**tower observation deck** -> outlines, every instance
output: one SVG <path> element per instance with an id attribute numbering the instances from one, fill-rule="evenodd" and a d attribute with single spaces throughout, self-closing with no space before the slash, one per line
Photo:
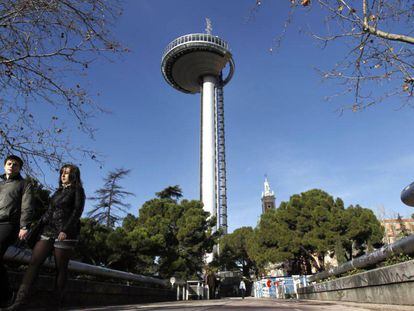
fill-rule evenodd
<path id="1" fill-rule="evenodd" d="M 182 36 L 172 41 L 166 48 L 162 58 L 162 72 L 165 79 L 170 85 L 180 91 L 193 94 L 202 92 L 203 77 L 211 75 L 217 78 L 221 77 L 222 70 L 228 63 L 230 66 L 229 74 L 222 82 L 221 87 L 227 84 L 232 78 L 234 71 L 234 63 L 227 42 L 216 36 L 209 34 L 199 33 L 197 34 L 191 34 Z"/>
<path id="2" fill-rule="evenodd" d="M 179 91 L 192 94 L 201 93 L 201 121 L 200 166 L 200 198 L 204 205 L 204 209 L 217 218 L 217 224 L 216 229 L 220 229 L 227 234 L 227 198 L 226 175 L 225 144 L 223 87 L 231 80 L 235 67 L 231 52 L 226 41 L 209 33 L 196 33 L 182 36 L 172 41 L 166 48 L 162 58 L 162 72 L 166 82 Z M 228 66 L 227 75 L 223 78 L 223 69 Z"/>

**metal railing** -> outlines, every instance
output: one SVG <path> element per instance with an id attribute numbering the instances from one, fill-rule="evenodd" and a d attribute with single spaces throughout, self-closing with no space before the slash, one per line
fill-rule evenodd
<path id="1" fill-rule="evenodd" d="M 107 268 L 84 263 L 72 260 L 70 260 L 69 263 L 68 270 L 72 272 L 113 279 L 117 279 L 127 281 L 134 281 L 149 284 L 154 284 L 159 285 L 165 287 L 169 287 L 169 281 L 155 278 L 122 271 Z M 13 246 L 9 247 L 4 256 L 4 260 L 18 262 L 26 264 L 30 263 L 31 255 L 31 251 L 26 249 L 21 249 Z M 44 264 L 45 267 L 50 268 L 55 268 L 54 258 L 48 257 Z"/>
<path id="2" fill-rule="evenodd" d="M 112 269 L 107 268 L 84 263 L 78 261 L 70 260 L 68 267 L 69 271 L 92 276 L 103 277 L 110 279 L 116 279 L 126 281 L 130 281 L 161 286 L 165 288 L 175 288 L 177 294 L 176 296 L 177 300 L 188 300 L 189 285 L 184 281 L 174 279 L 173 285 L 170 280 L 160 279 Z M 25 264 L 29 264 L 32 253 L 29 249 L 23 249 L 12 246 L 9 247 L 4 256 L 4 261 L 17 262 Z M 54 260 L 52 257 L 48 257 L 42 266 L 53 269 L 55 268 Z"/>
<path id="3" fill-rule="evenodd" d="M 219 37 L 208 34 L 202 33 L 196 33 L 194 34 L 190 34 L 182 36 L 177 38 L 167 45 L 166 49 L 165 49 L 162 57 L 164 58 L 166 54 L 167 54 L 173 49 L 178 46 L 186 44 L 191 42 L 192 43 L 197 42 L 205 44 L 206 43 L 218 46 L 219 47 L 228 51 L 229 51 L 229 46 L 227 42 L 220 38 Z"/>
<path id="4" fill-rule="evenodd" d="M 330 277 L 339 275 L 357 268 L 363 268 L 374 265 L 381 262 L 394 255 L 401 254 L 405 254 L 409 255 L 414 253 L 414 235 L 410 235 L 391 244 L 386 245 L 379 249 L 373 252 L 354 259 L 343 264 L 325 271 L 316 274 L 309 277 L 309 281 L 312 282 L 325 279 Z"/>

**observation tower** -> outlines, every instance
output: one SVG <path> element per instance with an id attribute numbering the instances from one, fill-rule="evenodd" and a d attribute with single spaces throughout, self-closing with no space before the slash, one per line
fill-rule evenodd
<path id="1" fill-rule="evenodd" d="M 166 48 L 162 58 L 162 73 L 167 83 L 179 91 L 192 94 L 201 93 L 201 116 L 200 171 L 200 199 L 204 205 L 204 209 L 217 218 L 216 230 L 220 228 L 227 234 L 227 210 L 226 177 L 225 144 L 223 88 L 232 78 L 234 71 L 235 65 L 227 42 L 220 38 L 211 34 L 211 24 L 207 18 L 207 33 L 199 33 L 184 35 L 172 41 Z M 224 78 L 223 71 L 224 67 L 228 67 L 228 72 Z"/>

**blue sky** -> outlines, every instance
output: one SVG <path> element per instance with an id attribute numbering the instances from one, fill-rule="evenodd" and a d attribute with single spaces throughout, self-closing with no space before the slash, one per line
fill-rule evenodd
<path id="1" fill-rule="evenodd" d="M 261 206 L 260 198 L 266 173 L 277 198 L 277 203 L 288 200 L 291 195 L 315 188 L 323 189 L 335 197 L 341 197 L 346 205 L 359 204 L 377 211 L 384 208 L 386 217 L 393 217 L 398 213 L 409 217 L 414 211 L 400 202 L 400 190 L 413 180 L 414 156 L 411 135 L 414 129 L 412 108 L 399 109 L 398 98 L 359 113 L 348 112 L 340 116 L 335 110 L 351 99 L 342 97 L 332 102 L 324 102 L 324 97 L 335 93 L 337 86 L 331 83 L 323 83 L 314 68 L 330 68 L 346 50 L 340 43 L 322 50 L 305 34 L 299 32 L 295 23 L 290 29 L 279 51 L 269 53 L 274 38 L 280 33 L 288 11 L 288 1 L 265 1 L 262 8 L 252 19 L 247 20 L 256 0 L 207 1 L 197 0 L 166 1 L 158 0 L 124 1 L 124 13 L 115 26 L 114 35 L 132 51 L 109 62 L 99 61 L 92 65 L 88 78 L 90 91 L 101 93 L 97 101 L 114 113 L 98 116 L 93 121 L 98 130 L 95 141 L 87 141 L 82 137 L 74 137 L 74 141 L 92 146 L 105 155 L 103 170 L 92 162 L 82 164 L 82 173 L 87 194 L 91 195 L 102 183 L 102 179 L 109 170 L 121 167 L 132 169 L 131 175 L 121 183 L 137 196 L 129 200 L 132 205 L 130 212 L 136 214 L 139 207 L 157 192 L 169 185 L 181 185 L 185 198 L 195 199 L 199 198 L 199 96 L 181 93 L 170 87 L 163 79 L 160 68 L 162 52 L 169 42 L 181 35 L 205 31 L 205 16 L 212 20 L 214 33 L 229 42 L 236 65 L 235 75 L 224 91 L 225 105 L 227 166 L 228 170 L 228 222 L 230 232 L 241 226 L 255 226 L 260 216 Z M 320 15 L 310 15 L 307 23 L 316 31 L 320 29 Z M 87 211 L 93 203 L 87 202 Z"/>

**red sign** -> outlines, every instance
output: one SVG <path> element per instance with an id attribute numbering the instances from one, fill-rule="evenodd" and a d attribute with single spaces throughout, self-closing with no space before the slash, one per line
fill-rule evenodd
<path id="1" fill-rule="evenodd" d="M 270 288 L 272 284 L 272 282 L 269 278 L 266 283 L 267 287 L 269 287 Z"/>

